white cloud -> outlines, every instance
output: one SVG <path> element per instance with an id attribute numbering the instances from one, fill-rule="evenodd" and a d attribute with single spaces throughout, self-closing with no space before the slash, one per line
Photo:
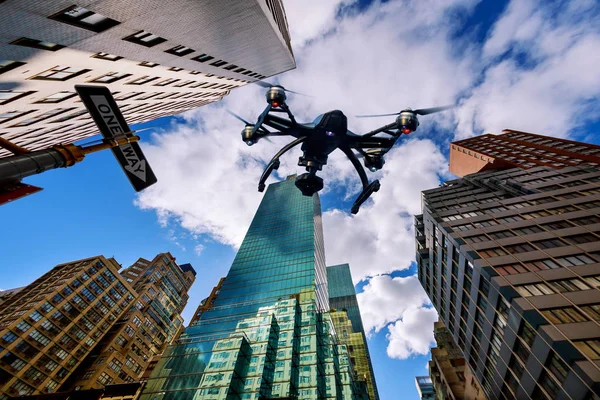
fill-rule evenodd
<path id="1" fill-rule="evenodd" d="M 391 278 L 388 274 L 371 278 L 368 284 L 364 286 L 363 291 L 357 295 L 357 297 L 365 331 L 368 334 L 379 331 L 388 324 L 402 318 L 410 310 L 417 309 L 429 304 L 428 298 L 415 275 L 404 278 L 401 277 Z"/>
<path id="2" fill-rule="evenodd" d="M 390 358 L 405 359 L 413 355 L 426 355 L 435 344 L 433 329 L 434 322 L 437 321 L 437 314 L 434 308 L 417 308 L 407 310 L 404 314 L 402 319 L 397 321 L 393 324 L 388 325 L 389 332 L 386 337 L 389 341 L 387 353 Z"/>
<path id="3" fill-rule="evenodd" d="M 445 160 L 434 143 L 429 140 L 409 140 L 405 143 L 388 153 L 386 164 L 380 175 L 381 189 L 372 195 L 372 202 L 364 204 L 357 215 L 351 215 L 344 211 L 336 210 L 326 211 L 323 216 L 324 236 L 328 264 L 333 265 L 346 262 L 350 264 L 354 281 L 357 282 L 367 277 L 409 268 L 415 256 L 415 242 L 413 230 L 414 221 L 413 215 L 421 212 L 421 191 L 439 186 L 438 174 L 445 172 L 447 167 Z"/>
<path id="4" fill-rule="evenodd" d="M 309 41 L 329 31 L 335 27 L 335 23 L 336 15 L 341 6 L 352 4 L 357 0 L 352 0 L 344 2 L 343 0 L 308 0 L 294 1 L 286 0 L 284 3 L 292 44 L 296 47 L 300 47 L 304 45 Z"/>
<path id="5" fill-rule="evenodd" d="M 205 249 L 205 245 L 201 244 L 197 244 L 194 248 L 194 251 L 197 256 L 200 256 L 204 250 Z"/>
<path id="6" fill-rule="evenodd" d="M 483 71 L 481 82 L 466 96 L 456 113 L 458 125 L 457 138 L 463 138 L 486 132 L 498 133 L 507 128 L 566 138 L 571 132 L 592 120 L 600 118 L 599 106 L 600 78 L 598 67 L 600 60 L 600 30 L 597 23 L 599 13 L 586 1 L 558 3 L 529 0 L 511 1 L 504 15 L 498 20 L 483 48 L 482 64 L 478 67 Z"/>

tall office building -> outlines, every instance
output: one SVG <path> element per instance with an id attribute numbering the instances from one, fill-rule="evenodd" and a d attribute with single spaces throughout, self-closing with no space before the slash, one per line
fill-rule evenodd
<path id="1" fill-rule="evenodd" d="M 331 309 L 337 312 L 332 312 L 331 317 L 339 337 L 340 342 L 347 345 L 352 365 L 358 376 L 365 377 L 370 399 L 373 400 L 379 399 L 378 392 L 360 312 L 350 269 L 349 264 L 341 264 L 327 267 L 327 277 L 328 283 L 329 301 Z M 346 321 L 349 321 L 350 326 L 347 326 Z"/>
<path id="2" fill-rule="evenodd" d="M 441 187 L 423 192 L 423 214 L 416 217 L 417 262 L 419 279 L 448 330 L 489 399 L 596 399 L 600 394 L 600 236 L 600 170 L 584 166 L 573 166 L 559 169 L 539 166 L 526 169 L 512 169 L 481 172 L 447 182 Z"/>
<path id="3" fill-rule="evenodd" d="M 537 166 L 545 166 L 553 168 L 560 168 L 570 166 L 583 166 L 597 168 L 600 164 L 600 146 L 512 130 L 504 130 L 502 135 L 485 134 L 451 143 L 450 154 L 450 172 L 460 177 L 470 174 L 494 169 L 519 168 L 527 169 Z"/>
<path id="4" fill-rule="evenodd" d="M 429 376 L 415 376 L 415 382 L 419 397 L 420 400 L 435 400 L 435 390 L 432 381 Z"/>
<path id="5" fill-rule="evenodd" d="M 59 265 L 29 285 L 23 288 L 6 302 L 0 316 L 0 399 L 15 396 L 57 391 L 103 338 L 136 297 L 135 291 L 118 272 L 119 266 L 114 259 L 107 259 L 100 256 Z"/>
<path id="6" fill-rule="evenodd" d="M 133 124 L 180 113 L 219 100 L 232 89 L 295 68 L 285 14 L 281 0 L 237 0 L 218 2 L 208 0 L 159 2 L 148 0 L 129 2 L 114 0 L 82 0 L 74 4 L 56 0 L 38 2 L 0 1 L 0 137 L 31 150 L 37 150 L 61 143 L 70 143 L 96 134 L 98 130 L 74 91 L 74 84 L 96 84 L 108 86 L 113 93 L 128 123 Z M 9 155 L 8 151 L 0 149 L 0 157 Z"/>
<path id="7" fill-rule="evenodd" d="M 452 338 L 451 334 L 442 322 L 439 321 L 434 324 L 434 335 L 436 342 L 436 347 L 431 349 L 431 355 L 432 359 L 429 363 L 429 371 L 435 394 L 435 399 L 440 400 L 486 400 L 482 389 L 474 377 L 469 365 L 467 365 L 462 353 Z"/>
<path id="8" fill-rule="evenodd" d="M 141 259 L 119 274 L 120 265 L 114 260 L 100 256 L 59 265 L 28 286 L 24 287 L 2 304 L 0 315 L 0 397 L 51 393 L 59 391 L 97 389 L 102 392 L 107 385 L 139 381 L 153 356 L 161 353 L 182 327 L 181 312 L 187 301 L 187 292 L 194 280 L 195 273 L 189 264 L 178 266 L 170 253 L 158 254 L 152 261 Z"/>
<path id="9" fill-rule="evenodd" d="M 319 198 L 302 196 L 295 186 L 293 175 L 286 180 L 269 186 L 229 271 L 210 307 L 202 312 L 198 320 L 187 328 L 178 341 L 167 349 L 148 380 L 141 396 L 141 400 L 232 399 L 295 398 L 300 399 L 342 398 L 347 399 L 366 398 L 366 392 L 361 393 L 359 384 L 355 382 L 346 347 L 336 343 L 330 318 Z"/>
<path id="10" fill-rule="evenodd" d="M 169 253 L 160 253 L 152 261 L 141 258 L 120 273 L 133 288 L 136 294 L 135 302 L 131 304 L 82 364 L 76 369 L 67 383 L 62 389 L 98 389 L 113 383 L 127 383 L 139 380 L 154 356 L 160 355 L 171 341 L 175 338 L 183 327 L 183 320 L 181 314 L 189 297 L 187 293 L 195 280 L 195 272 L 190 264 L 177 265 L 173 256 Z"/>

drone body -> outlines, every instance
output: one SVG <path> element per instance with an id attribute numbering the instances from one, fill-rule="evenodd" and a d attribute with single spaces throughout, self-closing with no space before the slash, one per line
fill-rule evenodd
<path id="1" fill-rule="evenodd" d="M 382 168 L 385 162 L 383 157 L 393 146 L 399 137 L 416 130 L 419 124 L 417 114 L 424 115 L 443 110 L 450 107 L 418 110 L 405 109 L 398 113 L 380 116 L 399 115 L 394 122 L 362 135 L 356 135 L 347 129 L 347 117 L 339 110 L 333 110 L 319 116 L 312 123 L 304 124 L 297 123 L 286 102 L 286 92 L 295 93 L 280 86 L 258 81 L 259 85 L 268 87 L 266 98 L 268 106 L 258 118 L 256 124 L 251 124 L 235 114 L 230 113 L 247 124 L 242 132 L 242 140 L 250 146 L 258 142 L 260 138 L 271 136 L 291 136 L 295 139 L 279 151 L 271 160 L 260 178 L 258 188 L 262 192 L 265 188 L 265 182 L 272 172 L 280 167 L 279 157 L 298 144 L 302 144 L 301 149 L 303 154 L 299 159 L 298 165 L 306 168 L 307 172 L 298 176 L 295 183 L 304 195 L 311 196 L 323 188 L 323 179 L 315 174 L 327 163 L 328 155 L 338 148 L 345 153 L 356 169 L 363 185 L 363 190 L 354 203 L 351 212 L 355 214 L 372 193 L 379 190 L 380 184 L 378 180 L 369 183 L 365 172 L 354 151 L 364 158 L 364 164 L 370 171 L 374 172 Z M 374 136 L 379 133 L 387 133 L 390 137 Z M 287 118 L 276 115 L 278 113 L 285 113 Z M 270 127 L 276 131 L 269 131 Z"/>

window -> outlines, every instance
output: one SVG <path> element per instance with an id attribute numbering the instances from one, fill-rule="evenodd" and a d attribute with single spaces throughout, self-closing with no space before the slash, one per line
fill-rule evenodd
<path id="1" fill-rule="evenodd" d="M 117 61 L 123 58 L 123 57 L 115 55 L 110 54 L 108 53 L 100 52 L 91 56 L 92 58 L 96 58 L 109 61 Z"/>
<path id="2" fill-rule="evenodd" d="M 554 281 L 548 283 L 555 291 L 560 293 L 565 292 L 573 292 L 590 289 L 584 282 L 579 279 L 566 279 L 562 280 Z"/>
<path id="3" fill-rule="evenodd" d="M 224 65 L 228 64 L 228 62 L 222 60 L 218 60 L 216 61 L 211 63 L 210 65 L 218 67 L 220 67 Z"/>
<path id="4" fill-rule="evenodd" d="M 538 241 L 532 242 L 532 243 L 541 249 L 555 248 L 558 247 L 564 246 L 567 244 L 566 243 L 559 239 L 547 239 L 545 240 Z"/>
<path id="5" fill-rule="evenodd" d="M 102 373 L 99 377 L 98 376 L 97 382 L 103 385 L 107 385 L 111 383 L 112 382 L 112 378 L 107 373 L 103 372 Z"/>
<path id="6" fill-rule="evenodd" d="M 570 228 L 574 225 L 569 224 L 567 221 L 563 220 L 564 221 L 558 221 L 541 225 L 543 227 L 549 231 L 559 230 L 560 229 Z"/>
<path id="7" fill-rule="evenodd" d="M 173 78 L 169 78 L 155 84 L 154 86 L 166 86 L 172 83 L 179 81 L 179 79 Z"/>
<path id="8" fill-rule="evenodd" d="M 144 61 L 140 63 L 137 65 L 146 67 L 151 68 L 155 67 L 159 65 L 158 63 Z"/>
<path id="9" fill-rule="evenodd" d="M 543 283 L 538 283 L 536 284 L 532 284 L 519 286 L 515 286 L 515 288 L 519 294 L 523 297 L 528 297 L 533 296 L 553 294 L 555 293 L 547 284 Z"/>
<path id="10" fill-rule="evenodd" d="M 584 322 L 588 320 L 585 315 L 584 315 L 574 307 L 565 307 L 561 308 L 557 308 L 540 311 L 546 318 L 550 323 L 557 324 Z"/>
<path id="11" fill-rule="evenodd" d="M 595 263 L 596 261 L 586 255 L 582 254 L 574 255 L 563 257 L 559 257 L 555 258 L 558 263 L 565 267 Z"/>
<path id="12" fill-rule="evenodd" d="M 115 72 L 111 72 L 90 81 L 88 82 L 93 83 L 112 83 L 121 79 L 131 76 L 133 74 Z"/>
<path id="13" fill-rule="evenodd" d="M 89 69 L 83 69 L 73 68 L 66 66 L 62 66 L 58 65 L 39 74 L 34 76 L 29 79 L 44 80 L 65 81 L 90 71 Z"/>
<path id="14" fill-rule="evenodd" d="M 10 60 L 0 60 L 0 74 L 7 72 L 11 70 L 19 67 L 26 64 L 25 62 L 14 61 Z"/>
<path id="15" fill-rule="evenodd" d="M 192 60 L 197 61 L 203 63 L 211 60 L 215 58 L 206 54 L 202 54 L 198 56 L 192 58 Z"/>
<path id="16" fill-rule="evenodd" d="M 566 237 L 565 240 L 572 244 L 580 244 L 593 242 L 597 242 L 599 240 L 598 239 L 595 235 L 588 233 L 585 234 L 577 235 Z"/>
<path id="17" fill-rule="evenodd" d="M 115 359 L 111 359 L 109 363 L 108 362 L 108 367 L 112 369 L 114 372 L 118 374 L 121 370 L 122 366 L 122 364 L 119 360 Z"/>
<path id="18" fill-rule="evenodd" d="M 530 244 L 528 243 L 523 243 L 521 244 L 512 245 L 508 246 L 504 246 L 504 247 L 508 253 L 512 254 L 516 254 L 534 251 L 538 250 Z"/>
<path id="19" fill-rule="evenodd" d="M 142 85 L 150 82 L 159 78 L 157 77 L 143 76 L 141 77 L 129 82 L 127 82 L 127 84 L 134 85 Z"/>
<path id="20" fill-rule="evenodd" d="M 124 347 L 126 343 L 126 341 L 124 337 L 120 335 L 119 335 L 115 341 L 116 344 L 122 347 Z"/>
<path id="21" fill-rule="evenodd" d="M 2 336 L 1 340 L 6 343 L 11 343 L 15 341 L 18 337 L 17 335 L 9 331 L 7 333 Z"/>
<path id="22" fill-rule="evenodd" d="M 18 331 L 24 332 L 28 330 L 31 326 L 30 324 L 24 321 L 20 321 L 15 327 L 15 329 L 20 330 Z"/>
<path id="23" fill-rule="evenodd" d="M 28 38 L 22 37 L 11 42 L 11 44 L 23 46 L 33 48 L 51 51 L 56 51 L 61 49 L 65 47 L 65 46 L 59 44 Z"/>
<path id="24" fill-rule="evenodd" d="M 74 5 L 60 12 L 49 17 L 48 18 L 75 26 L 98 33 L 106 30 L 121 23 L 115 20 L 93 12 L 85 8 Z"/>
<path id="25" fill-rule="evenodd" d="M 166 41 L 167 40 L 158 36 L 142 30 L 132 35 L 123 38 L 123 40 L 127 41 L 147 47 L 152 47 Z"/>
<path id="26" fill-rule="evenodd" d="M 568 374 L 569 370 L 567 364 L 563 360 L 558 357 L 556 353 L 552 352 L 546 363 L 546 367 L 550 370 L 558 382 L 562 384 L 565 380 Z"/>
<path id="27" fill-rule="evenodd" d="M 29 337 L 35 341 L 43 347 L 50 343 L 50 339 L 36 330 L 33 330 L 29 335 Z"/>
<path id="28" fill-rule="evenodd" d="M 16 124 L 10 126 L 12 127 L 17 127 L 28 126 L 38 122 L 55 116 L 73 109 L 74 108 L 59 108 L 57 109 L 51 110 L 34 117 L 22 120 Z"/>
<path id="29" fill-rule="evenodd" d="M 534 226 L 530 226 L 521 228 L 513 228 L 513 231 L 521 235 L 532 234 L 536 233 L 543 232 L 542 228 L 536 225 L 532 225 Z"/>
<path id="30" fill-rule="evenodd" d="M 571 220 L 571 222 L 575 223 L 578 225 L 588 225 L 593 224 L 600 223 L 600 217 L 596 215 L 592 215 L 594 216 L 588 216 Z"/>
<path id="31" fill-rule="evenodd" d="M 192 49 L 184 46 L 179 45 L 165 51 L 167 53 L 172 54 L 178 56 L 184 56 L 194 52 L 195 50 Z"/>
<path id="32" fill-rule="evenodd" d="M 80 378 L 83 380 L 87 380 L 91 378 L 95 372 L 95 370 L 89 370 L 85 372 L 85 374 Z"/>
<path id="33" fill-rule="evenodd" d="M 33 91 L 20 91 L 4 90 L 0 90 L 0 105 L 4 105 L 11 102 L 28 95 L 34 93 Z"/>

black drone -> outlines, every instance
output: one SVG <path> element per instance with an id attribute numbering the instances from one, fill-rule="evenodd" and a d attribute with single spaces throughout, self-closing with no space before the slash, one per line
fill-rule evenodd
<path id="1" fill-rule="evenodd" d="M 394 122 L 362 135 L 355 134 L 347 129 L 347 118 L 340 110 L 334 110 L 318 116 L 312 123 L 298 123 L 286 103 L 286 92 L 301 94 L 287 89 L 279 85 L 272 85 L 258 80 L 257 84 L 268 88 L 266 98 L 268 105 L 254 125 L 239 116 L 230 112 L 234 116 L 246 124 L 241 134 L 244 142 L 250 146 L 269 136 L 291 136 L 297 138 L 280 150 L 269 162 L 259 181 L 258 190 L 264 192 L 265 183 L 270 174 L 280 166 L 279 158 L 290 149 L 301 143 L 303 154 L 299 159 L 298 165 L 306 168 L 307 172 L 296 177 L 295 184 L 304 196 L 311 196 L 323 188 L 323 179 L 315 174 L 327 163 L 328 155 L 338 148 L 345 154 L 355 167 L 363 184 L 363 189 L 351 208 L 351 212 L 355 214 L 372 193 L 379 191 L 380 183 L 377 179 L 369 183 L 365 172 L 357 157 L 364 157 L 364 164 L 370 171 L 374 172 L 382 168 L 385 162 L 384 155 L 391 149 L 402 134 L 409 134 L 417 129 L 419 122 L 416 115 L 427 115 L 448 109 L 452 106 L 413 110 L 405 109 L 397 113 L 376 115 L 362 115 L 357 117 L 398 116 Z M 374 136 L 383 132 L 392 137 Z M 275 115 L 277 113 L 285 113 L 287 118 Z M 270 131 L 267 127 L 271 128 L 275 131 Z M 358 152 L 358 156 L 353 150 Z"/>

